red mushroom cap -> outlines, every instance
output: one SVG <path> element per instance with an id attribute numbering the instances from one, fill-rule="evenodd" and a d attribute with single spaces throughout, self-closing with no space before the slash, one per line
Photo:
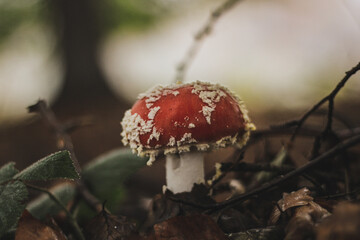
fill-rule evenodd
<path id="1" fill-rule="evenodd" d="M 129 144 L 131 148 L 140 155 L 149 155 L 153 161 L 155 156 L 162 152 L 165 154 L 190 151 L 192 145 L 201 151 L 205 151 L 211 148 L 225 147 L 231 144 L 238 143 L 243 146 L 249 138 L 250 130 L 254 130 L 254 126 L 250 121 L 245 107 L 242 101 L 225 87 L 208 83 L 198 82 L 193 83 L 164 87 L 160 86 L 150 90 L 146 93 L 139 96 L 139 99 L 130 110 L 127 111 L 121 123 L 123 128 L 122 136 L 124 145 Z"/>

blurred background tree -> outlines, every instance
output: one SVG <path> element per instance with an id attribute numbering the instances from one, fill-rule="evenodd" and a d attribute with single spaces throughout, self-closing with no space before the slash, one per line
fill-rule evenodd
<path id="1" fill-rule="evenodd" d="M 223 1 L 217 0 L 178 1 L 150 0 L 0 0 L 0 165 L 9 161 L 15 161 L 20 169 L 32 162 L 56 150 L 53 134 L 46 129 L 41 121 L 26 113 L 26 107 L 36 102 L 40 98 L 48 100 L 61 121 L 72 120 L 90 116 L 92 125 L 79 129 L 72 134 L 77 154 L 82 164 L 108 150 L 121 146 L 119 124 L 124 112 L 131 104 L 139 93 L 158 83 L 168 84 L 172 82 L 175 75 L 175 68 L 193 40 L 193 36 L 206 20 L 213 9 Z M 201 80 L 219 82 L 227 85 L 245 99 L 254 121 L 260 128 L 296 115 L 326 94 L 360 58 L 360 3 L 356 0 L 316 0 L 312 1 L 282 0 L 243 1 L 219 20 L 211 36 L 207 38 L 187 75 L 187 81 Z M 360 86 L 359 76 L 355 76 L 343 92 L 335 108 L 340 114 L 352 112 L 353 121 L 359 121 L 360 115 L 352 110 L 359 107 L 358 93 Z M 144 189 L 152 189 L 151 181 L 143 181 Z"/>
<path id="2" fill-rule="evenodd" d="M 0 158 L 1 163 L 11 160 L 18 162 L 20 167 L 24 166 L 35 159 L 55 149 L 53 138 L 39 121 L 29 120 L 26 111 L 26 106 L 33 103 L 39 98 L 44 98 L 53 104 L 55 110 L 61 119 L 70 119 L 88 115 L 95 116 L 94 125 L 90 131 L 80 131 L 75 136 L 76 142 L 84 144 L 83 151 L 79 145 L 78 149 L 82 160 L 87 161 L 105 151 L 119 146 L 119 122 L 123 114 L 124 108 L 130 106 L 128 102 L 121 100 L 121 96 L 115 96 L 106 84 L 104 75 L 98 63 L 98 55 L 100 43 L 107 35 L 113 31 L 124 29 L 146 29 L 165 11 L 153 1 L 103 1 L 83 0 L 79 1 L 63 0 L 48 1 L 44 0 L 25 1 L 21 0 L 5 0 L 0 3 L 0 50 L 3 54 L 2 75 L 0 86 L 2 86 L 0 118 L 1 127 L 0 140 Z M 40 58 L 37 65 L 31 65 L 36 57 Z M 27 61 L 20 60 L 25 56 Z M 29 65 L 33 69 L 26 70 Z M 100 145 L 98 139 L 103 138 Z M 16 72 L 26 72 L 18 75 Z M 89 148 L 96 150 L 88 152 Z"/>

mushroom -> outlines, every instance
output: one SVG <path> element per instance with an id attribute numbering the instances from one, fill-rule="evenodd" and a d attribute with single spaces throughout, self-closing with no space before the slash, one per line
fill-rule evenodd
<path id="1" fill-rule="evenodd" d="M 164 87 L 160 86 L 154 88 L 139 96 L 137 101 L 130 110 L 126 112 L 121 124 L 123 128 L 122 134 L 124 146 L 129 145 L 139 156 L 150 156 L 147 165 L 151 165 L 163 153 L 166 157 L 166 187 L 174 193 L 189 192 L 195 183 L 204 183 L 204 154 L 211 149 L 221 148 L 236 144 L 242 147 L 248 140 L 250 133 L 255 127 L 250 121 L 243 101 L 226 88 L 218 84 L 212 84 L 198 81 L 193 83 L 183 84 L 176 84 Z"/>

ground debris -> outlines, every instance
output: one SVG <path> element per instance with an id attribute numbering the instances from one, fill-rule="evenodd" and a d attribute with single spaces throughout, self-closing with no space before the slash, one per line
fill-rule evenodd
<path id="1" fill-rule="evenodd" d="M 283 239 L 283 230 L 277 227 L 275 227 L 271 226 L 271 227 L 264 228 L 250 229 L 246 231 L 228 234 L 227 237 L 228 235 L 229 240 L 274 240 Z"/>
<path id="2" fill-rule="evenodd" d="M 35 240 L 33 239 L 42 240 L 66 240 L 67 238 L 61 230 L 57 225 L 53 219 L 51 219 L 46 223 L 40 222 L 42 221 L 35 219 L 26 209 L 22 215 L 19 221 L 18 227 L 15 234 L 15 240 Z"/>
<path id="3" fill-rule="evenodd" d="M 170 200 L 167 198 L 162 194 L 157 194 L 152 200 L 151 206 L 149 210 L 147 219 L 145 223 L 144 224 L 143 229 L 146 231 L 151 228 L 154 224 L 164 221 L 172 217 L 179 215 L 180 211 L 180 204 Z"/>
<path id="4" fill-rule="evenodd" d="M 291 193 L 284 193 L 282 199 L 278 201 L 276 206 L 271 214 L 269 223 L 274 224 L 278 221 L 282 213 L 286 213 L 290 218 L 290 220 L 287 225 L 285 229 L 285 240 L 292 240 L 315 239 L 315 225 L 325 218 L 329 216 L 330 214 L 326 209 L 322 208 L 319 204 L 315 203 L 310 195 L 310 191 L 306 188 L 303 188 L 299 190 Z"/>
<path id="5" fill-rule="evenodd" d="M 255 227 L 258 225 L 255 221 L 245 214 L 235 209 L 231 208 L 232 209 L 227 209 L 221 212 L 220 216 L 218 218 L 217 222 L 220 228 L 226 233 L 231 233 L 244 231 Z"/>
<path id="6" fill-rule="evenodd" d="M 199 209 L 191 206 L 179 203 L 175 201 L 171 200 L 171 198 L 174 198 L 191 201 L 202 204 L 216 203 L 213 199 L 209 197 L 209 190 L 202 184 L 195 184 L 191 192 L 186 192 L 175 194 L 168 190 L 163 194 L 159 194 L 154 197 L 148 214 L 148 217 L 143 227 L 143 229 L 149 230 L 154 224 L 162 222 L 170 218 L 181 215 L 191 214 L 198 213 Z"/>
<path id="7" fill-rule="evenodd" d="M 343 240 L 350 240 L 359 239 L 360 233 L 360 204 L 358 203 L 342 202 L 335 206 L 334 210 L 333 215 L 324 220 L 318 227 L 316 232 L 317 240 L 326 240 L 330 239 Z"/>
<path id="8" fill-rule="evenodd" d="M 209 216 L 205 215 L 195 214 L 197 215 L 181 216 L 174 217 L 163 222 L 158 224 L 154 225 L 156 240 L 186 240 L 195 239 L 218 240 L 225 240 L 227 239 L 225 235 L 216 223 Z"/>
<path id="9" fill-rule="evenodd" d="M 309 202 L 313 201 L 313 199 L 310 195 L 310 191 L 306 188 L 301 188 L 303 189 L 289 193 L 283 193 L 283 197 L 277 202 L 277 206 L 275 206 L 272 213 L 271 214 L 269 222 L 271 224 L 275 224 L 279 219 L 281 214 L 289 209 L 294 207 L 307 205 Z"/>
<path id="10" fill-rule="evenodd" d="M 135 224 L 128 221 L 123 217 L 118 217 L 109 213 L 105 210 L 102 210 L 99 214 L 94 217 L 86 226 L 84 230 L 85 234 L 87 240 L 123 240 L 127 239 L 132 233 L 135 228 Z"/>

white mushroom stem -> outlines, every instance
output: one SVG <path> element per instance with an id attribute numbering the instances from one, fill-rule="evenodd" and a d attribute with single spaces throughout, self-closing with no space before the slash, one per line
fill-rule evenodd
<path id="1" fill-rule="evenodd" d="M 187 153 L 174 154 L 170 154 L 166 155 L 166 178 L 167 188 L 174 193 L 186 192 L 190 192 L 192 189 L 194 184 L 204 183 L 204 152 L 185 152 Z"/>

